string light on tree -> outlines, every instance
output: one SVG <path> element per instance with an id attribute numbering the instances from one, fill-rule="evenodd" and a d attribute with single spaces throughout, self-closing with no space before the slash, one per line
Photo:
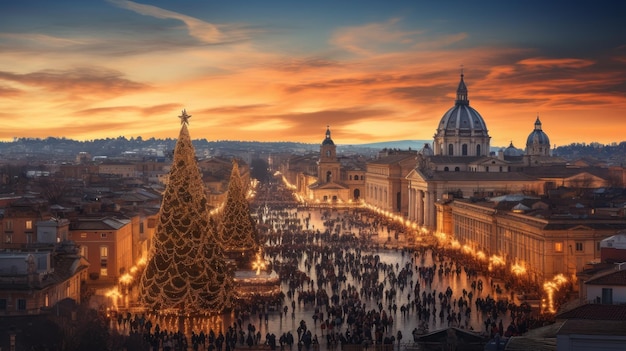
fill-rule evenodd
<path id="1" fill-rule="evenodd" d="M 210 217 L 204 187 L 195 156 L 195 152 L 188 130 L 189 116 L 184 109 L 179 117 L 182 125 L 176 145 L 168 183 L 164 192 L 149 258 L 140 280 L 140 301 L 147 307 L 155 311 L 170 311 L 180 314 L 197 314 L 211 312 L 220 313 L 231 307 L 233 296 L 233 272 L 229 269 L 218 241 L 215 221 Z"/>

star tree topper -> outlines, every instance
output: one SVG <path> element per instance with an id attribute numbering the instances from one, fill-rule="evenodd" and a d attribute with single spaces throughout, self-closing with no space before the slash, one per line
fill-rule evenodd
<path id="1" fill-rule="evenodd" d="M 181 124 L 185 124 L 187 125 L 189 124 L 189 120 L 192 116 L 187 114 L 186 111 L 186 109 L 184 109 L 183 108 L 182 113 L 179 117 L 181 121 Z"/>

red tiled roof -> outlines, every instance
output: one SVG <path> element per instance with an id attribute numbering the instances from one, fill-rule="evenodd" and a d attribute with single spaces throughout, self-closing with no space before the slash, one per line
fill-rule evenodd
<path id="1" fill-rule="evenodd" d="M 600 275 L 596 277 L 593 277 L 584 283 L 590 285 L 605 285 L 622 286 L 626 286 L 626 269 L 622 270 L 619 270 L 605 274 Z"/>
<path id="2" fill-rule="evenodd" d="M 565 319 L 576 319 L 601 320 L 626 321 L 626 305 L 595 304 L 586 304 L 557 315 L 556 318 L 560 320 Z"/>

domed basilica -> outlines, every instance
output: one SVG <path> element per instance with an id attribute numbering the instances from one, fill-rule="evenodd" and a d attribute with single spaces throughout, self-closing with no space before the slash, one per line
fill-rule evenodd
<path id="1" fill-rule="evenodd" d="M 463 74 L 461 74 L 454 105 L 444 113 L 437 126 L 432 147 L 426 143 L 417 156 L 417 165 L 406 177 L 409 181 L 407 217 L 420 225 L 430 229 L 438 228 L 435 203 L 446 197 L 478 198 L 491 197 L 510 193 L 543 194 L 550 188 L 566 184 L 576 176 L 575 172 L 564 172 L 567 163 L 562 159 L 552 155 L 549 137 L 543 130 L 538 115 L 526 141 L 525 151 L 515 148 L 512 142 L 508 147 L 491 152 L 490 137 L 485 120 L 477 110 L 471 107 L 466 83 Z"/>

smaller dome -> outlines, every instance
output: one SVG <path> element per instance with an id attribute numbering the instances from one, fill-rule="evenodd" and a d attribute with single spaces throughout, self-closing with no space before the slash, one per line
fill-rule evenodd
<path id="1" fill-rule="evenodd" d="M 539 145 L 543 145 L 550 146 L 550 141 L 546 133 L 542 130 L 541 123 L 538 116 L 535 123 L 534 130 L 530 134 L 527 139 L 526 146 Z"/>
<path id="2" fill-rule="evenodd" d="M 423 147 L 419 152 L 421 155 L 426 156 L 433 156 L 434 154 L 433 150 L 428 143 L 425 143 Z"/>
<path id="3" fill-rule="evenodd" d="M 327 130 L 325 135 L 325 139 L 323 140 L 322 145 L 334 145 L 334 143 L 332 139 L 331 138 L 331 133 L 329 127 L 330 126 L 327 126 Z"/>
<path id="4" fill-rule="evenodd" d="M 523 151 L 516 148 L 514 146 L 512 142 L 513 141 L 511 141 L 509 146 L 503 151 L 505 157 L 506 156 L 519 156 L 523 154 Z"/>

